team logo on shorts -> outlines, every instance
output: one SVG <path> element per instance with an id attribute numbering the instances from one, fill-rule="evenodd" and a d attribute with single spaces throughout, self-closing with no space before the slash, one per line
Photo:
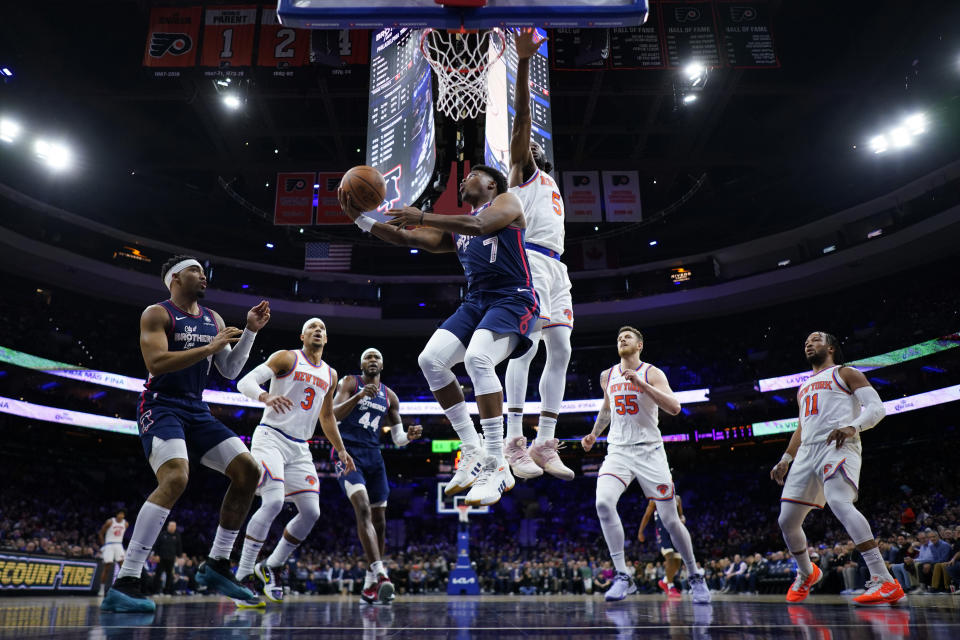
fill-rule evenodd
<path id="1" fill-rule="evenodd" d="M 669 490 L 669 486 L 665 484 L 662 484 L 657 486 L 657 488 L 658 492 L 662 495 L 666 495 L 667 491 Z"/>
<path id="2" fill-rule="evenodd" d="M 154 422 L 151 415 L 152 408 L 141 415 L 139 422 L 141 435 L 146 434 L 147 432 Z"/>
<path id="3" fill-rule="evenodd" d="M 317 478 L 311 475 L 307 475 L 309 476 L 306 476 L 306 481 L 309 485 L 314 486 L 317 482 Z"/>
<path id="4" fill-rule="evenodd" d="M 833 466 L 832 464 L 828 464 L 824 466 L 823 472 L 824 474 L 828 474 Z"/>
<path id="5" fill-rule="evenodd" d="M 573 317 L 572 310 L 568 309 L 563 309 L 563 314 L 569 322 L 573 322 Z"/>

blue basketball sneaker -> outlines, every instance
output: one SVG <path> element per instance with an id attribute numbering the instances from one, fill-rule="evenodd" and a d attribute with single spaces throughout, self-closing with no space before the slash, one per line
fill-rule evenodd
<path id="1" fill-rule="evenodd" d="M 140 578 L 128 576 L 118 578 L 110 588 L 100 606 L 100 610 L 104 612 L 127 613 L 153 613 L 156 609 L 156 604 L 142 594 Z"/>
<path id="2" fill-rule="evenodd" d="M 229 558 L 209 558 L 199 566 L 196 576 L 197 582 L 232 599 L 246 601 L 256 598 L 255 594 L 238 582 L 231 569 Z"/>

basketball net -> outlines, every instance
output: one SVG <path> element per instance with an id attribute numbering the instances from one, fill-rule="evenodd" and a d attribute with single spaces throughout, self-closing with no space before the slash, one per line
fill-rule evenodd
<path id="1" fill-rule="evenodd" d="M 473 31 L 448 31 L 427 28 L 422 32 L 420 44 L 421 51 L 438 78 L 437 109 L 453 120 L 474 119 L 485 110 L 488 96 L 487 79 L 491 67 L 500 60 L 506 48 L 506 36 L 501 29 L 496 28 L 481 32 Z"/>
<path id="2" fill-rule="evenodd" d="M 459 523 L 468 524 L 469 520 L 469 505 L 463 504 L 457 506 L 459 519 Z"/>

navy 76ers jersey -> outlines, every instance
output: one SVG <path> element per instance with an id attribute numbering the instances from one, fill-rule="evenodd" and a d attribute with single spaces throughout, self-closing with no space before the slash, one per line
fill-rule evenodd
<path id="1" fill-rule="evenodd" d="M 508 288 L 532 289 L 530 273 L 524 246 L 524 230 L 516 227 L 508 226 L 493 233 L 476 236 L 453 234 L 458 257 L 463 267 L 468 286 L 468 291 L 487 291 Z M 487 203 L 471 214 L 476 216 L 491 203 Z"/>
<path id="2" fill-rule="evenodd" d="M 170 315 L 170 328 L 167 333 L 168 351 L 173 352 L 185 351 L 210 343 L 218 333 L 217 323 L 211 310 L 201 306 L 199 315 L 192 315 L 180 309 L 169 300 L 158 303 Z M 145 390 L 166 395 L 198 400 L 202 400 L 202 393 L 206 385 L 213 357 L 208 357 L 184 369 L 156 376 L 150 375 L 145 383 Z"/>
<path id="3" fill-rule="evenodd" d="M 380 448 L 380 431 L 389 407 L 388 388 L 381 383 L 376 395 L 372 397 L 363 397 L 354 408 L 339 424 L 339 428 L 342 440 L 350 445 Z M 356 383 L 355 394 L 363 387 L 362 378 L 359 374 L 353 377 Z"/>

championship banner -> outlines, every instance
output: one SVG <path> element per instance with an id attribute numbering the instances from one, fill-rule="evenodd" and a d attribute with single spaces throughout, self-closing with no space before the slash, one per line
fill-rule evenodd
<path id="1" fill-rule="evenodd" d="M 313 217 L 313 197 L 316 174 L 312 172 L 277 173 L 274 225 L 311 225 Z"/>
<path id="2" fill-rule="evenodd" d="M 639 189 L 639 176 L 637 171 L 604 171 L 603 175 L 604 205 L 607 222 L 638 222 L 642 220 L 642 213 Z"/>
<path id="3" fill-rule="evenodd" d="M 40 592 L 50 592 L 92 594 L 99 585 L 100 562 L 96 560 L 83 560 L 31 555 L 20 553 L 0 553 L 0 595 L 33 591 Z"/>
<path id="4" fill-rule="evenodd" d="M 563 191 L 566 222 L 598 222 L 602 220 L 602 209 L 600 193 L 600 182 L 599 171 L 584 171 L 580 172 L 566 171 L 563 174 Z"/>
<path id="5" fill-rule="evenodd" d="M 316 209 L 316 225 L 331 224 L 353 224 L 352 220 L 342 212 L 338 199 L 337 192 L 344 172 L 318 172 L 316 182 L 319 185 L 315 201 Z"/>
<path id="6" fill-rule="evenodd" d="M 206 9 L 204 20 L 203 43 L 200 61 L 200 66 L 224 71 L 251 66 L 253 57 L 254 43 L 256 32 L 256 6 L 224 6 Z M 205 75 L 216 75 L 216 72 L 209 72 Z M 241 75 L 241 71 L 232 75 Z"/>
<path id="7" fill-rule="evenodd" d="M 310 31 L 288 27 L 280 24 L 277 17 L 277 9 L 275 5 L 262 7 L 259 45 L 257 61 L 258 66 L 271 69 L 271 76 L 279 78 L 294 77 L 296 68 L 305 66 L 309 63 L 310 43 Z"/>
<path id="8" fill-rule="evenodd" d="M 147 34 L 147 40 L 143 63 L 144 67 L 159 68 L 174 68 L 193 67 L 195 63 L 202 11 L 201 7 L 160 7 L 151 9 L 151 16 Z M 178 76 L 180 72 L 154 73 L 155 76 L 167 75 Z"/>

